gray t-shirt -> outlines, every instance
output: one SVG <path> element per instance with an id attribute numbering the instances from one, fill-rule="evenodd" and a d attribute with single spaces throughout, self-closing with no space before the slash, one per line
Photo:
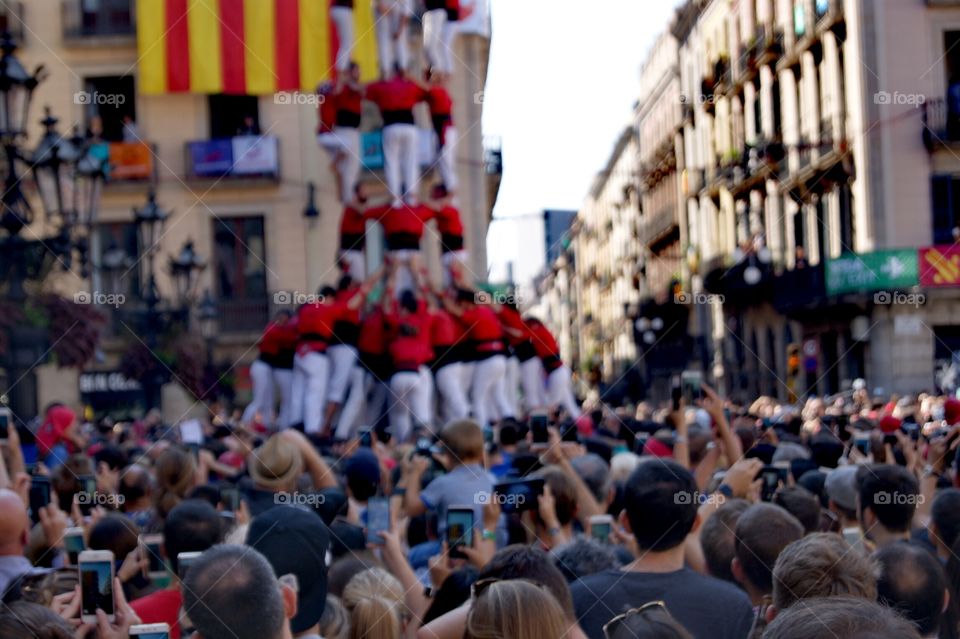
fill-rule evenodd
<path id="1" fill-rule="evenodd" d="M 459 465 L 448 473 L 431 481 L 421 493 L 421 498 L 427 509 L 437 512 L 439 532 L 442 537 L 446 529 L 446 512 L 451 505 L 473 507 L 475 527 L 482 525 L 484 504 L 490 499 L 494 483 L 493 476 L 479 464 Z"/>
<path id="2" fill-rule="evenodd" d="M 745 593 L 732 584 L 685 569 L 664 573 L 647 573 L 610 570 L 585 577 L 571 584 L 571 591 L 577 616 L 581 627 L 590 639 L 604 639 L 603 626 L 616 616 L 652 601 L 663 601 L 671 615 L 697 639 L 745 639 L 748 635 L 754 619 L 753 607 Z"/>

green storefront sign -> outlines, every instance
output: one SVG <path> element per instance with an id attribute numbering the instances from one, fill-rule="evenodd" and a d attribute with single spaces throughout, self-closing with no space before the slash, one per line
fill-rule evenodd
<path id="1" fill-rule="evenodd" d="M 828 294 L 833 295 L 846 293 L 863 292 L 909 288 L 919 284 L 918 256 L 916 249 L 891 249 L 859 254 L 849 253 L 828 261 L 825 266 L 826 288 Z"/>

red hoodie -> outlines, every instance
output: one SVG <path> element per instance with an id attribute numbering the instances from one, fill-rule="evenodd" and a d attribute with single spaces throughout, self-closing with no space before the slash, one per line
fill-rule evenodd
<path id="1" fill-rule="evenodd" d="M 47 455 L 58 444 L 62 442 L 66 444 L 70 452 L 74 452 L 74 447 L 69 440 L 64 439 L 63 435 L 75 421 L 76 416 L 73 410 L 66 406 L 55 406 L 49 410 L 43 423 L 36 434 L 36 441 L 39 449 L 43 455 Z"/>

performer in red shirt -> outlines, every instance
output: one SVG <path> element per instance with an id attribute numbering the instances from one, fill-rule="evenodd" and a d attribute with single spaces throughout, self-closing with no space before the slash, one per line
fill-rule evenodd
<path id="1" fill-rule="evenodd" d="M 449 192 L 454 192 L 457 187 L 457 179 L 455 161 L 457 134 L 452 115 L 453 111 L 453 103 L 446 87 L 446 75 L 434 71 L 430 76 L 430 84 L 426 87 L 427 95 L 426 101 L 430 110 L 432 122 L 438 140 L 437 166 L 444 185 Z"/>
<path id="2" fill-rule="evenodd" d="M 397 72 L 406 72 L 409 66 L 408 25 L 413 13 L 412 0 L 374 0 L 375 16 L 375 27 L 380 65 L 381 78 L 385 79 L 391 77 Z"/>
<path id="3" fill-rule="evenodd" d="M 452 203 L 452 197 L 443 184 L 437 184 L 432 190 L 430 200 L 428 204 L 433 211 L 434 218 L 440 238 L 443 284 L 445 288 L 451 285 L 460 286 L 466 286 L 464 271 L 468 255 L 464 249 L 464 230 L 459 211 Z"/>
<path id="4" fill-rule="evenodd" d="M 274 319 L 266 327 L 258 343 L 258 357 L 249 367 L 252 386 L 252 401 L 246 406 L 240 421 L 245 425 L 250 425 L 256 420 L 268 427 L 273 426 L 275 415 L 274 409 L 275 403 L 273 370 L 279 363 L 282 345 L 281 334 L 283 330 L 283 325 L 290 319 L 290 313 L 284 310 L 277 313 Z"/>
<path id="5" fill-rule="evenodd" d="M 426 99 L 426 93 L 423 88 L 408 79 L 401 73 L 389 80 L 372 83 L 367 86 L 364 97 L 378 106 L 384 122 L 382 134 L 386 182 L 393 198 L 393 204 L 398 207 L 404 200 L 411 204 L 415 204 L 420 172 L 418 161 L 418 130 L 415 124 L 413 110 L 416 104 Z"/>
<path id="6" fill-rule="evenodd" d="M 372 425 L 377 423 L 386 410 L 386 399 L 389 393 L 387 385 L 390 377 L 390 367 L 386 351 L 386 330 L 384 324 L 384 314 L 380 305 L 372 307 L 363 317 L 357 345 L 359 360 L 365 372 L 365 392 L 367 399 L 366 412 L 363 422 Z"/>
<path id="7" fill-rule="evenodd" d="M 466 418 L 469 414 L 470 409 L 463 381 L 463 366 L 462 357 L 466 345 L 464 332 L 455 318 L 438 302 L 442 293 L 437 291 L 428 296 L 428 310 L 431 314 L 430 335 L 434 358 L 431 363 L 435 384 L 441 399 L 442 416 L 444 423 L 454 420 Z"/>
<path id="8" fill-rule="evenodd" d="M 423 46 L 428 65 L 430 69 L 449 76 L 453 70 L 452 40 L 456 30 L 456 23 L 459 19 L 459 0 L 425 0 L 425 11 L 423 15 Z"/>
<path id="9" fill-rule="evenodd" d="M 354 0 L 332 0 L 330 11 L 331 21 L 336 25 L 338 43 L 335 66 L 338 73 L 344 73 L 350 64 L 350 59 L 354 43 Z"/>
<path id="10" fill-rule="evenodd" d="M 306 433 L 319 434 L 322 426 L 323 410 L 329 377 L 330 368 L 327 350 L 333 336 L 333 328 L 336 323 L 340 309 L 335 304 L 335 291 L 332 287 L 326 286 L 321 289 L 317 300 L 301 306 L 298 312 L 298 327 L 299 341 L 294 362 L 292 419 L 294 424 L 302 422 Z"/>
<path id="11" fill-rule="evenodd" d="M 340 250 L 339 255 L 340 269 L 356 281 L 361 281 L 365 280 L 366 266 L 365 250 L 366 238 L 366 224 L 365 209 L 367 201 L 364 183 L 357 183 L 354 189 L 354 195 L 351 201 L 345 206 L 340 221 L 339 238 Z"/>
<path id="12" fill-rule="evenodd" d="M 533 317 L 526 317 L 525 322 L 530 329 L 532 336 L 532 343 L 537 355 L 540 360 L 547 375 L 546 398 L 548 406 L 552 408 L 562 407 L 571 419 L 579 418 L 581 411 L 572 390 L 572 374 L 570 370 L 561 360 L 559 347 L 554 337 L 547 327 L 538 319 Z"/>
<path id="13" fill-rule="evenodd" d="M 352 63 L 339 75 L 336 85 L 323 96 L 323 102 L 320 106 L 321 118 L 321 127 L 327 127 L 331 132 L 319 135 L 318 141 L 331 157 L 332 166 L 338 180 L 341 202 L 346 203 L 352 199 L 361 168 L 360 149 L 360 130 L 363 88 L 360 82 L 360 69 L 356 63 Z"/>
<path id="14" fill-rule="evenodd" d="M 382 227 L 384 232 L 387 255 L 396 268 L 394 275 L 394 292 L 398 297 L 402 292 L 414 288 L 414 261 L 418 259 L 420 254 L 420 245 L 425 225 L 434 215 L 432 210 L 422 205 L 410 205 L 402 203 L 398 206 L 384 205 L 368 208 L 364 214 L 365 219 L 377 221 Z"/>
<path id="15" fill-rule="evenodd" d="M 275 364 L 272 369 L 274 384 L 280 393 L 280 409 L 277 421 L 278 428 L 283 429 L 287 428 L 291 425 L 293 366 L 298 340 L 297 318 L 289 311 L 284 311 L 287 317 L 286 321 L 280 326 L 276 339 L 278 347 Z"/>

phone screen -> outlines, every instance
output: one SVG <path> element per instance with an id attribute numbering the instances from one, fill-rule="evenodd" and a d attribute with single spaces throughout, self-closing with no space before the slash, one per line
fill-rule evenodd
<path id="1" fill-rule="evenodd" d="M 114 604 L 112 576 L 112 561 L 92 561 L 90 562 L 83 562 L 79 565 L 82 596 L 82 615 L 95 615 L 97 609 L 103 610 L 108 615 L 114 614 Z"/>
<path id="2" fill-rule="evenodd" d="M 681 376 L 681 383 L 683 395 L 688 405 L 694 405 L 696 401 L 702 398 L 702 374 L 698 371 L 684 371 Z"/>
<path id="3" fill-rule="evenodd" d="M 76 566 L 79 553 L 85 550 L 85 546 L 82 531 L 76 532 L 69 532 L 64 535 L 65 550 L 67 551 L 71 564 Z"/>
<path id="4" fill-rule="evenodd" d="M 681 380 L 677 375 L 672 382 L 671 393 L 672 405 L 673 411 L 678 411 L 680 408 L 683 395 Z"/>
<path id="5" fill-rule="evenodd" d="M 548 423 L 547 416 L 543 415 L 535 415 L 531 417 L 531 428 L 534 443 L 547 443 L 549 438 L 548 433 Z"/>
<path id="6" fill-rule="evenodd" d="M 78 498 L 78 502 L 81 512 L 85 515 L 89 515 L 95 507 L 97 486 L 96 477 L 92 475 L 83 475 L 79 477 L 80 487 L 80 492 Z"/>
<path id="7" fill-rule="evenodd" d="M 143 539 L 143 552 L 148 560 L 148 572 L 153 573 L 159 573 L 166 570 L 165 563 L 161 554 L 161 550 L 162 538 L 152 537 Z"/>
<path id="8" fill-rule="evenodd" d="M 221 503 L 228 508 L 229 511 L 234 512 L 238 512 L 240 505 L 240 496 L 239 489 L 232 487 L 227 488 L 222 488 L 220 491 L 221 499 Z"/>
<path id="9" fill-rule="evenodd" d="M 39 521 L 39 513 L 40 509 L 47 506 L 51 501 L 51 485 L 48 478 L 40 476 L 35 476 L 32 480 L 29 497 L 31 513 L 34 521 Z"/>
<path id="10" fill-rule="evenodd" d="M 571 442 L 579 442 L 577 426 L 574 422 L 567 422 L 562 426 L 561 433 L 561 437 L 562 441 Z"/>
<path id="11" fill-rule="evenodd" d="M 591 536 L 595 539 L 604 543 L 608 543 L 612 530 L 612 526 L 610 522 L 603 522 L 593 523 L 591 526 Z"/>
<path id="12" fill-rule="evenodd" d="M 538 497 L 544 492 L 544 479 L 530 479 L 500 483 L 494 486 L 494 493 L 503 513 L 521 512 L 538 508 Z"/>
<path id="13" fill-rule="evenodd" d="M 138 633 L 131 629 L 130 637 L 136 637 L 140 639 L 169 639 L 169 633 L 164 631 L 151 631 L 140 633 Z"/>
<path id="14" fill-rule="evenodd" d="M 770 501 L 779 486 L 781 474 L 779 469 L 771 467 L 765 467 L 761 472 L 761 477 L 762 481 L 761 488 L 761 497 L 763 501 Z"/>
<path id="15" fill-rule="evenodd" d="M 371 448 L 373 443 L 372 432 L 370 429 L 366 429 L 361 431 L 359 439 L 361 447 Z"/>
<path id="16" fill-rule="evenodd" d="M 373 497 L 368 500 L 366 515 L 367 519 L 367 540 L 369 543 L 380 544 L 384 543 L 384 538 L 379 534 L 390 529 L 390 512 L 389 499 L 382 497 Z"/>
<path id="17" fill-rule="evenodd" d="M 199 557 L 202 554 L 198 552 L 191 552 L 189 553 L 180 553 L 178 556 L 178 576 L 182 582 L 185 580 L 188 571 L 191 566 Z"/>
<path id="18" fill-rule="evenodd" d="M 449 557 L 454 558 L 466 558 L 460 547 L 473 547 L 474 514 L 472 509 L 451 508 L 447 511 L 446 522 L 447 526 L 446 531 L 447 544 L 449 549 Z"/>

